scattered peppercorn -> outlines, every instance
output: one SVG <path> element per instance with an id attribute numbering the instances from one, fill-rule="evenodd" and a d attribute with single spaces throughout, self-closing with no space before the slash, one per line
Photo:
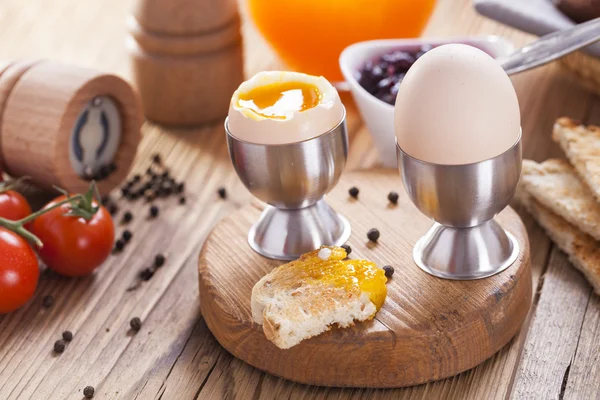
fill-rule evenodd
<path id="1" fill-rule="evenodd" d="M 62 334 L 63 340 L 67 342 L 68 342 L 72 341 L 73 337 L 73 335 L 71 331 L 64 331 Z"/>
<path id="2" fill-rule="evenodd" d="M 150 207 L 149 211 L 150 217 L 154 218 L 158 216 L 159 212 L 159 208 L 156 206 L 154 205 Z"/>
<path id="3" fill-rule="evenodd" d="M 122 238 L 125 243 L 128 243 L 131 239 L 133 235 L 131 231 L 127 230 L 124 230 L 122 234 Z"/>
<path id="4" fill-rule="evenodd" d="M 399 203 L 398 202 L 399 196 L 397 192 L 391 191 L 388 195 L 388 199 L 390 203 L 395 204 Z"/>
<path id="5" fill-rule="evenodd" d="M 131 329 L 135 332 L 137 332 L 141 329 L 142 323 L 140 319 L 141 318 L 135 317 L 131 319 L 130 324 Z"/>
<path id="6" fill-rule="evenodd" d="M 84 397 L 90 399 L 94 397 L 95 390 L 93 386 L 86 386 L 83 391 Z"/>
<path id="7" fill-rule="evenodd" d="M 129 194 L 129 187 L 122 187 L 121 189 L 121 193 L 123 197 L 127 197 Z"/>
<path id="8" fill-rule="evenodd" d="M 115 243 L 115 251 L 118 252 L 122 251 L 125 245 L 124 241 L 122 239 L 118 239 Z"/>
<path id="9" fill-rule="evenodd" d="M 155 257 L 154 262 L 154 266 L 157 268 L 159 268 L 163 266 L 165 262 L 165 256 L 161 254 L 157 254 Z"/>
<path id="10" fill-rule="evenodd" d="M 356 187 L 351 187 L 349 190 L 349 195 L 354 198 L 358 198 L 359 193 L 359 189 Z"/>
<path id="11" fill-rule="evenodd" d="M 136 183 L 140 182 L 141 178 L 142 177 L 138 174 L 137 174 L 133 176 L 131 181 L 134 183 Z"/>
<path id="12" fill-rule="evenodd" d="M 374 228 L 372 229 L 370 229 L 367 234 L 368 239 L 372 242 L 377 242 L 380 236 L 380 233 L 378 229 Z"/>
<path id="13" fill-rule="evenodd" d="M 54 297 L 51 295 L 47 295 L 43 297 L 42 302 L 43 307 L 47 309 L 51 307 L 53 305 L 54 301 Z"/>
<path id="14" fill-rule="evenodd" d="M 63 340 L 57 340 L 54 344 L 54 351 L 57 353 L 63 353 L 65 349 L 66 345 L 65 341 Z"/>
<path id="15" fill-rule="evenodd" d="M 110 204 L 108 210 L 111 215 L 112 216 L 116 215 L 117 211 L 118 213 L 118 209 L 117 205 L 113 204 Z"/>
<path id="16" fill-rule="evenodd" d="M 394 269 L 392 266 L 388 265 L 387 265 L 383 267 L 383 269 L 387 278 L 391 278 L 394 273 Z"/>
<path id="17" fill-rule="evenodd" d="M 350 246 L 346 244 L 342 245 L 341 248 L 342 248 L 346 251 L 347 257 L 352 251 L 352 250 L 351 246 Z"/>
<path id="18" fill-rule="evenodd" d="M 157 164 L 161 164 L 161 158 L 160 154 L 157 153 L 153 155 L 152 159 L 153 163 Z"/>
<path id="19" fill-rule="evenodd" d="M 151 269 L 147 268 L 140 272 L 140 279 L 144 280 L 142 281 L 147 281 L 151 279 L 153 277 L 154 273 Z"/>
<path id="20" fill-rule="evenodd" d="M 182 196 L 182 197 L 179 198 L 179 204 L 183 205 L 184 204 L 186 203 L 186 198 Z"/>
<path id="21" fill-rule="evenodd" d="M 122 219 L 122 223 L 130 223 L 133 218 L 133 214 L 131 212 L 127 211 L 128 212 L 125 212 Z"/>
<path id="22" fill-rule="evenodd" d="M 177 184 L 176 191 L 178 194 L 182 193 L 185 189 L 185 185 L 182 181 L 181 183 Z"/>
<path id="23" fill-rule="evenodd" d="M 218 189 L 218 194 L 221 199 L 226 199 L 227 195 L 226 190 L 224 187 L 222 187 Z"/>

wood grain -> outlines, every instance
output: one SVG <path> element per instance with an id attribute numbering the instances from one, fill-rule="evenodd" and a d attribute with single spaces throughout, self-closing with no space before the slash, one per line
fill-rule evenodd
<path id="1" fill-rule="evenodd" d="M 575 353 L 582 324 L 591 291 L 589 286 L 581 274 L 569 265 L 568 261 L 560 251 L 554 249 L 544 283 L 544 289 L 537 305 L 536 312 L 523 353 L 519 368 L 516 376 L 512 394 L 517 398 L 530 398 L 537 397 L 547 399 L 558 399 L 562 389 L 563 380 L 568 373 L 568 368 Z"/>
<path id="2" fill-rule="evenodd" d="M 114 174 L 98 182 L 98 188 L 104 194 L 117 187 L 129 173 L 141 137 L 140 133 L 142 118 L 139 98 L 131 86 L 120 77 L 95 70 L 47 61 L 33 63 L 27 62 L 17 62 L 0 76 L 0 85 L 5 101 L 0 101 L 2 117 L 0 124 L 0 148 L 5 170 L 14 177 L 29 176 L 39 185 L 49 190 L 55 185 L 73 192 L 85 192 L 89 186 L 89 182 L 78 175 L 70 164 L 69 151 L 74 127 L 82 109 L 94 96 L 105 95 L 114 99 L 119 108 L 122 124 L 121 139 L 114 161 L 118 167 Z"/>
<path id="3" fill-rule="evenodd" d="M 219 1 L 201 0 L 138 0 L 128 24 L 130 35 L 127 40 L 133 77 L 142 99 L 145 114 L 148 119 L 162 124 L 174 126 L 192 126 L 214 121 L 226 116 L 232 94 L 243 79 L 242 37 L 240 31 L 240 21 L 234 0 Z"/>
<path id="4" fill-rule="evenodd" d="M 390 206 L 386 197 L 390 190 L 397 190 L 402 185 L 395 170 L 347 173 L 327 199 L 330 205 L 349 219 L 354 233 L 348 243 L 353 247 L 352 257 L 369 259 L 380 265 L 393 264 L 396 270 L 393 279 L 388 282 L 388 298 L 373 322 L 359 324 L 351 329 L 336 329 L 306 341 L 288 350 L 281 350 L 266 339 L 260 327 L 252 322 L 250 307 L 251 289 L 257 281 L 279 263 L 263 258 L 252 251 L 246 240 L 250 225 L 258 219 L 259 210 L 251 204 L 219 223 L 207 239 L 199 260 L 201 310 L 207 324 L 221 345 L 237 357 L 263 370 L 298 382 L 329 386 L 396 387 L 408 386 L 454 375 L 475 366 L 495 353 L 515 335 L 526 316 L 531 300 L 531 278 L 529 266 L 529 246 L 524 227 L 514 211 L 508 209 L 497 218 L 518 240 L 521 247 L 518 260 L 505 272 L 486 279 L 471 281 L 453 281 L 436 278 L 421 271 L 412 260 L 412 248 L 432 222 L 417 210 L 402 191 L 398 206 Z M 366 238 L 366 231 L 376 226 L 382 235 L 375 247 Z M 358 201 L 350 200 L 346 190 L 353 185 L 362 189 Z"/>
<path id="5" fill-rule="evenodd" d="M 108 262 L 93 279 L 69 280 L 44 273 L 35 299 L 23 310 L 0 318 L 0 399 L 49 399 L 79 398 L 84 385 L 93 384 L 97 390 L 96 399 L 194 399 L 247 398 L 262 399 L 496 399 L 517 398 L 511 393 L 524 341 L 533 339 L 524 326 L 519 335 L 489 360 L 475 368 L 452 378 L 404 389 L 353 389 L 323 388 L 298 384 L 260 372 L 226 352 L 207 334 L 196 301 L 188 301 L 197 291 L 195 263 L 204 235 L 193 236 L 196 229 L 207 233 L 214 223 L 250 200 L 231 167 L 225 148 L 221 123 L 199 129 L 187 130 L 164 129 L 151 124 L 145 125 L 133 172 L 144 172 L 151 154 L 159 152 L 177 177 L 186 179 L 188 204 L 184 211 L 174 204 L 161 206 L 161 217 L 155 226 L 135 219 L 135 242 L 146 244 L 128 249 L 131 254 Z M 133 0 L 106 0 L 99 2 L 68 0 L 53 0 L 51 6 L 39 0 L 3 0 L 0 16 L 0 60 L 45 59 L 107 71 L 131 78 L 125 39 L 127 35 L 126 20 L 134 5 Z M 550 65 L 512 77 L 520 101 L 523 132 L 524 156 L 538 161 L 561 155 L 561 151 L 550 139 L 551 127 L 557 117 L 566 115 L 587 123 L 600 124 L 600 99 L 578 85 L 555 64 Z M 496 34 L 504 36 L 517 45 L 525 45 L 533 37 L 476 15 L 469 0 L 439 0 L 425 35 L 430 37 Z M 594 350 L 598 344 L 596 315 L 599 305 L 593 299 L 587 305 L 577 351 L 568 376 L 565 398 L 589 398 L 598 392 L 593 385 L 599 379 Z M 520 213 L 529 233 L 535 297 L 531 315 L 535 316 L 537 299 L 550 287 L 541 283 L 565 279 L 561 274 L 546 274 L 551 243 L 526 213 Z M 377 154 L 349 96 L 341 96 L 348 110 L 350 151 L 347 170 L 376 166 Z M 246 74 L 251 75 L 261 70 L 282 68 L 280 62 L 246 17 L 246 8 L 241 0 Z M 159 276 L 127 298 L 120 287 L 106 293 L 107 287 L 134 276 L 155 250 L 179 254 L 176 261 L 169 260 L 168 266 L 174 270 Z M 60 358 L 51 357 L 50 347 L 64 329 L 72 329 L 80 345 L 70 347 Z M 554 373 L 546 367 L 528 379 L 539 386 L 556 386 Z M 143 317 L 145 335 L 127 336 L 127 320 L 136 314 Z M 163 228 L 189 218 L 189 238 L 183 234 L 175 240 Z M 42 310 L 40 298 L 51 292 L 57 299 L 54 309 Z M 170 329 L 158 328 L 175 308 L 179 319 Z M 214 192 L 221 186 L 226 186 L 230 195 L 226 202 L 218 200 Z M 123 203 L 141 213 L 147 212 L 143 205 Z M 156 345 L 156 352 L 139 345 L 147 340 Z M 555 299 L 555 313 L 566 312 Z M 34 204 L 49 195 L 37 195 Z M 106 357 L 97 358 L 103 352 L 109 353 Z M 551 292 L 546 299 L 552 303 Z"/>

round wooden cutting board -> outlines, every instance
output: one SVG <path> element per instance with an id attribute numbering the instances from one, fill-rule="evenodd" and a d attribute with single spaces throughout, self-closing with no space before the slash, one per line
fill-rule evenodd
<path id="1" fill-rule="evenodd" d="M 257 281 L 281 262 L 266 259 L 252 251 L 246 241 L 249 228 L 262 211 L 255 205 L 248 205 L 220 222 L 207 239 L 199 260 L 201 310 L 208 326 L 220 344 L 235 356 L 264 371 L 298 382 L 317 385 L 365 387 L 400 387 L 418 384 L 451 376 L 471 368 L 493 355 L 515 335 L 527 315 L 531 302 L 532 287 L 527 233 L 518 215 L 508 207 L 497 218 L 498 222 L 518 239 L 521 249 L 517 261 L 505 271 L 490 278 L 471 281 L 450 281 L 430 276 L 415 266 L 411 254 L 413 246 L 433 223 L 413 206 L 404 191 L 397 171 L 381 170 L 347 173 L 327 199 L 334 208 L 348 218 L 353 229 L 349 242 L 353 250 L 350 258 L 366 258 L 380 265 L 394 265 L 395 273 L 388 283 L 388 296 L 384 305 L 373 320 L 345 329 L 335 329 L 283 351 L 266 339 L 260 326 L 253 322 L 250 307 L 251 289 Z M 369 244 L 365 233 L 371 228 L 378 228 L 382 234 L 376 245 Z M 399 193 L 400 199 L 396 207 L 387 202 L 387 194 L 393 190 Z M 355 185 L 361 190 L 358 200 L 348 197 L 348 189 Z"/>

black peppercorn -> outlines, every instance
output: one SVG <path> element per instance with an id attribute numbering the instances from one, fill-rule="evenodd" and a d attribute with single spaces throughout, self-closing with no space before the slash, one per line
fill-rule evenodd
<path id="1" fill-rule="evenodd" d="M 387 278 L 391 278 L 394 273 L 394 269 L 392 266 L 388 265 L 387 265 L 383 267 L 383 269 Z"/>
<path id="2" fill-rule="evenodd" d="M 149 211 L 150 217 L 154 218 L 158 216 L 159 212 L 159 208 L 156 206 L 154 205 L 150 207 Z"/>
<path id="3" fill-rule="evenodd" d="M 346 251 L 347 257 L 352 251 L 352 250 L 351 246 L 350 246 L 346 244 L 342 245 L 341 248 L 342 248 Z"/>
<path id="4" fill-rule="evenodd" d="M 140 272 L 140 278 L 145 281 L 147 281 L 151 279 L 154 273 L 151 269 L 147 268 Z"/>
<path id="5" fill-rule="evenodd" d="M 127 186 L 121 188 L 121 193 L 123 197 L 127 197 L 129 194 L 129 187 L 125 187 Z"/>
<path id="6" fill-rule="evenodd" d="M 128 212 L 125 212 L 122 219 L 122 223 L 129 223 L 133 218 L 133 214 L 131 212 L 127 211 Z"/>
<path id="7" fill-rule="evenodd" d="M 373 242 L 377 242 L 380 236 L 380 233 L 378 229 L 374 228 L 372 229 L 370 229 L 367 234 L 368 239 Z"/>
<path id="8" fill-rule="evenodd" d="M 63 340 L 67 342 L 68 342 L 72 341 L 73 337 L 73 335 L 71 331 L 64 331 L 62 334 Z"/>
<path id="9" fill-rule="evenodd" d="M 141 176 L 138 174 L 137 174 L 133 176 L 131 181 L 134 183 L 138 183 L 141 179 Z"/>
<path id="10" fill-rule="evenodd" d="M 161 175 L 162 178 L 166 178 L 169 177 L 169 172 L 168 170 L 164 170 Z"/>
<path id="11" fill-rule="evenodd" d="M 157 164 L 161 164 L 161 158 L 160 154 L 157 153 L 153 155 L 152 159 L 153 163 Z"/>
<path id="12" fill-rule="evenodd" d="M 128 243 L 131 239 L 133 235 L 131 231 L 127 230 L 124 230 L 122 234 L 122 238 L 125 243 Z"/>
<path id="13" fill-rule="evenodd" d="M 154 262 L 154 266 L 157 268 L 159 268 L 163 266 L 165 262 L 165 256 L 161 254 L 157 254 L 155 257 Z"/>
<path id="14" fill-rule="evenodd" d="M 57 353 L 63 353 L 65 349 L 66 345 L 65 341 L 63 340 L 57 340 L 54 344 L 54 351 Z"/>
<path id="15" fill-rule="evenodd" d="M 110 204 L 109 208 L 108 209 L 109 213 L 113 216 L 118 212 L 118 207 L 114 204 Z"/>
<path id="16" fill-rule="evenodd" d="M 140 319 L 141 318 L 135 317 L 131 319 L 130 324 L 131 329 L 135 332 L 137 332 L 141 329 L 142 323 Z"/>
<path id="17" fill-rule="evenodd" d="M 397 192 L 391 191 L 388 195 L 388 197 L 387 197 L 390 203 L 395 204 L 399 203 L 398 202 L 399 196 Z"/>
<path id="18" fill-rule="evenodd" d="M 179 204 L 183 205 L 184 204 L 186 203 L 186 198 L 184 197 L 180 197 L 179 200 Z"/>
<path id="19" fill-rule="evenodd" d="M 221 199 L 226 199 L 227 195 L 226 190 L 224 187 L 222 187 L 218 189 L 218 194 Z"/>
<path id="20" fill-rule="evenodd" d="M 43 297 L 42 302 L 43 307 L 47 309 L 51 307 L 53 305 L 54 301 L 54 297 L 51 295 L 47 295 Z"/>
<path id="21" fill-rule="evenodd" d="M 94 397 L 95 390 L 93 386 L 86 386 L 83 391 L 84 397 L 90 399 Z"/>
<path id="22" fill-rule="evenodd" d="M 115 243 L 115 248 L 113 249 L 117 252 L 118 252 L 122 251 L 125 245 L 124 241 L 122 239 L 118 239 Z"/>
<path id="23" fill-rule="evenodd" d="M 359 189 L 356 187 L 351 187 L 349 190 L 349 195 L 354 198 L 358 198 L 359 193 Z"/>
<path id="24" fill-rule="evenodd" d="M 176 192 L 177 194 L 178 192 L 178 194 L 183 192 L 185 188 L 185 184 L 182 182 L 178 184 L 177 183 Z"/>

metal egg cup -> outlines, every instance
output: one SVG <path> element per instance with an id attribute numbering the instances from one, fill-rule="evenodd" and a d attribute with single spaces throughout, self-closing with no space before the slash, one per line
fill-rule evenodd
<path id="1" fill-rule="evenodd" d="M 513 264 L 519 254 L 519 245 L 515 237 L 503 229 L 493 218 L 506 207 L 513 196 L 520 176 L 522 160 L 521 134 L 512 147 L 498 156 L 479 162 L 460 165 L 443 165 L 421 161 L 406 154 L 396 142 L 399 168 L 405 188 L 411 200 L 422 213 L 433 219 L 435 223 L 430 229 L 416 244 L 413 250 L 413 259 L 420 268 L 428 273 L 441 278 L 461 280 L 485 278 L 501 272 Z"/>
<path id="2" fill-rule="evenodd" d="M 342 216 L 334 211 L 324 200 L 324 196 L 334 188 L 340 177 L 346 163 L 348 152 L 348 140 L 344 113 L 341 122 L 331 130 L 311 139 L 299 142 L 279 145 L 250 143 L 237 138 L 229 131 L 227 119 L 225 125 L 229 154 L 236 172 L 247 189 L 260 200 L 268 204 L 259 219 L 249 231 L 248 241 L 253 250 L 266 257 L 274 259 L 289 260 L 297 259 L 300 255 L 318 248 L 323 245 L 342 245 L 349 239 L 351 231 L 349 222 Z"/>

